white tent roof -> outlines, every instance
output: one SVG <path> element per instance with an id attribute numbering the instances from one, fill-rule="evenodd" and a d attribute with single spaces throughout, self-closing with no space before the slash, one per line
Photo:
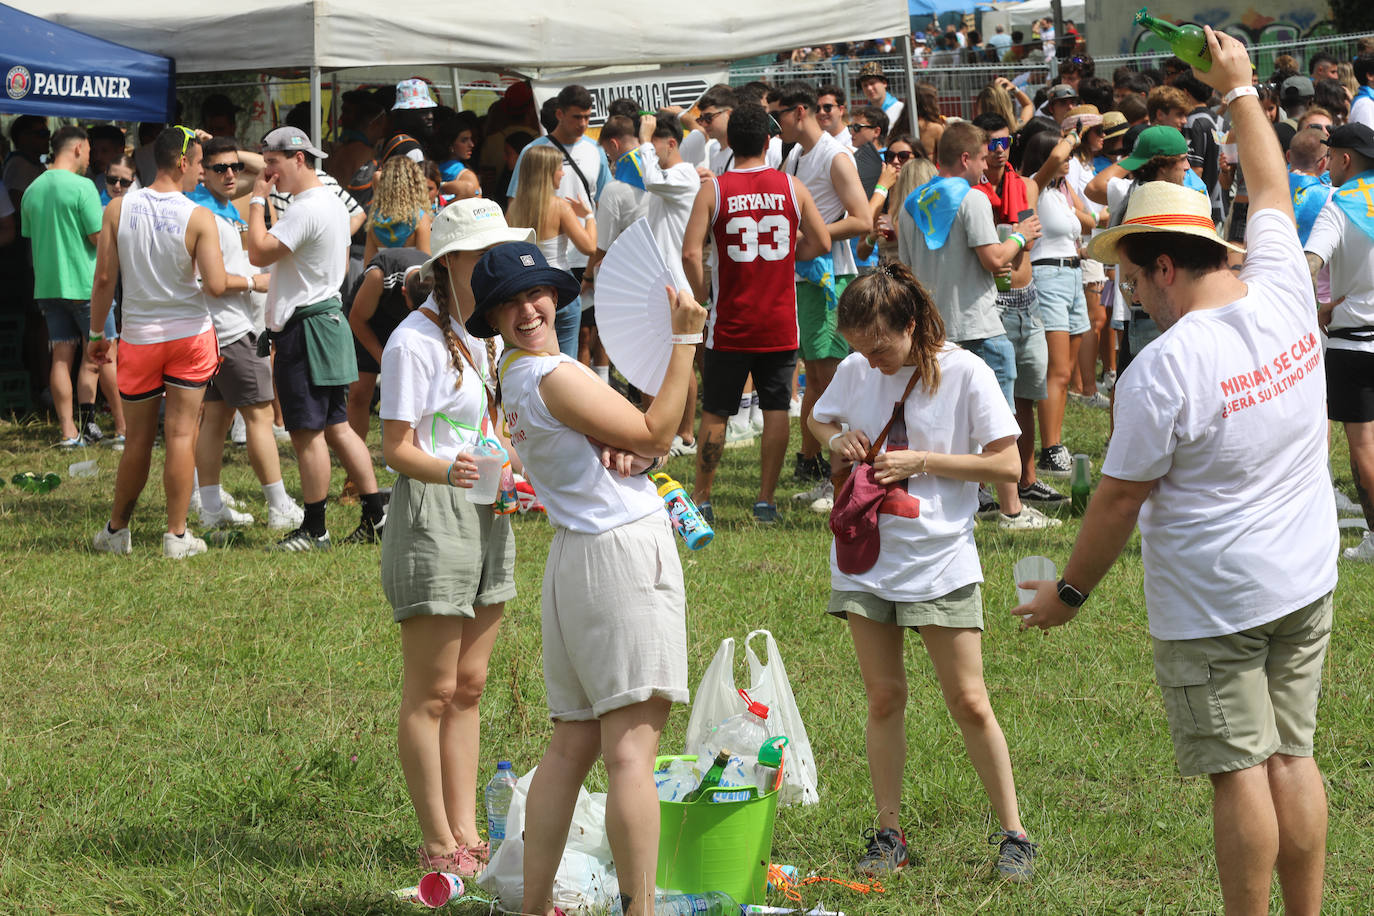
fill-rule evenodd
<path id="1" fill-rule="evenodd" d="M 236 0 L 229 4 L 190 5 L 183 0 L 7 0 L 12 6 L 104 39 L 175 58 L 178 71 L 247 70 L 317 66 L 326 69 L 383 65 L 459 64 L 520 70 L 611 64 L 652 64 L 738 58 L 829 41 L 852 41 L 904 34 L 909 27 L 905 0 L 795 0 L 742 3 L 738 0 L 696 0 L 682 6 L 654 7 L 613 0 L 534 0 L 512 5 L 496 2 L 455 4 L 450 0 L 408 0 L 396 7 L 400 19 L 391 17 L 373 0 Z"/>

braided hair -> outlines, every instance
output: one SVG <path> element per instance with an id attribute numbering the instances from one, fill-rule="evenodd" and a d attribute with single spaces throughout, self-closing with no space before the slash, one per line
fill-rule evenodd
<path id="1" fill-rule="evenodd" d="M 433 264 L 433 296 L 441 311 L 441 317 L 446 318 L 452 314 L 451 309 L 456 311 L 456 291 L 453 285 L 452 276 L 443 258 Z M 455 390 L 460 389 L 462 385 L 465 365 L 471 356 L 466 354 L 466 348 L 448 320 L 442 320 L 441 327 L 452 365 L 457 375 Z M 500 402 L 500 385 L 496 370 L 495 338 L 488 338 L 485 342 L 488 371 L 496 380 L 495 402 Z"/>

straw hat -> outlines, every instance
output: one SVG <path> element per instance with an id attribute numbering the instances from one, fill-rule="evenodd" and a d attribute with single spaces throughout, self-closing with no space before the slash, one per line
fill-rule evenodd
<path id="1" fill-rule="evenodd" d="M 1102 125 L 1105 139 L 1111 139 L 1125 134 L 1129 127 L 1124 115 L 1117 111 L 1108 111 L 1102 115 Z"/>
<path id="2" fill-rule="evenodd" d="M 1072 107 L 1061 123 L 1061 130 L 1077 129 L 1081 127 L 1081 131 L 1086 131 L 1102 124 L 1103 118 L 1096 106 L 1088 103 Z"/>
<path id="3" fill-rule="evenodd" d="M 1218 244 L 1243 255 L 1245 248 L 1225 241 L 1216 231 L 1211 215 L 1210 203 L 1204 194 L 1171 182 L 1153 181 L 1138 186 L 1132 193 L 1122 224 L 1099 233 L 1088 245 L 1088 257 L 1109 265 L 1119 264 L 1118 243 L 1124 236 L 1146 232 L 1167 232 L 1198 237 Z"/>

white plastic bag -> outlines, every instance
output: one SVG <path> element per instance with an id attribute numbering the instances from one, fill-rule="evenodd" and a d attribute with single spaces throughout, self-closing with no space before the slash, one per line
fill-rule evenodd
<path id="1" fill-rule="evenodd" d="M 817 771 L 814 755 L 803 723 L 774 637 L 768 630 L 754 630 L 745 639 L 745 651 L 751 683 L 747 690 L 752 699 L 769 707 L 768 728 L 771 735 L 787 735 L 783 781 L 779 797 L 780 804 L 813 804 L 819 801 Z M 706 741 L 712 729 L 724 720 L 745 710 L 744 700 L 739 696 L 734 677 L 734 639 L 725 638 L 702 678 L 695 694 L 686 735 L 685 752 L 690 753 Z M 765 636 L 767 663 L 760 661 L 749 642 L 757 635 Z"/>
<path id="2" fill-rule="evenodd" d="M 619 909 L 619 886 L 614 871 L 609 843 L 605 830 L 605 793 L 588 793 L 585 787 L 580 789 L 564 852 L 556 874 L 552 902 L 569 913 L 580 910 Z M 493 854 L 488 865 L 475 879 L 476 884 L 499 898 L 505 907 L 518 912 L 523 896 L 523 830 L 528 787 L 535 770 L 531 770 L 519 779 L 514 791 L 506 823 L 506 838 Z"/>

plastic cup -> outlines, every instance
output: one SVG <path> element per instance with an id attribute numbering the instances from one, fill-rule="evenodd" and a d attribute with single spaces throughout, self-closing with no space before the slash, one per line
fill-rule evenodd
<path id="1" fill-rule="evenodd" d="M 73 478 L 92 478 L 97 476 L 97 462 L 94 458 L 89 460 L 73 463 L 69 467 L 69 476 Z"/>
<path id="2" fill-rule="evenodd" d="M 422 877 L 417 887 L 417 895 L 421 903 L 433 908 L 442 907 L 452 899 L 463 895 L 464 881 L 457 875 L 441 872 L 431 872 Z"/>
<path id="3" fill-rule="evenodd" d="M 1033 600 L 1036 594 L 1034 590 L 1022 589 L 1018 583 L 1044 580 L 1053 581 L 1057 579 L 1057 567 L 1053 560 L 1043 556 L 1029 556 L 1021 559 L 1015 565 L 1013 575 L 1016 586 L 1018 605 L 1024 605 Z"/>
<path id="4" fill-rule="evenodd" d="M 466 451 L 477 467 L 478 477 L 471 488 L 466 491 L 466 498 L 472 503 L 489 505 L 494 502 L 499 492 L 502 469 L 508 459 L 503 448 L 487 443 L 479 443 Z"/>

